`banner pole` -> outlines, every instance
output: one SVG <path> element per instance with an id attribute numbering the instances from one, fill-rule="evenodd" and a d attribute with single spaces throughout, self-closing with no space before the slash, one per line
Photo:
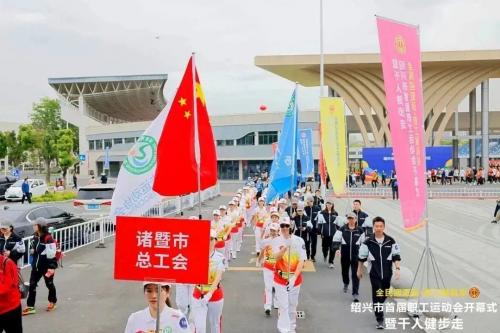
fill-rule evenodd
<path id="1" fill-rule="evenodd" d="M 321 104 L 321 98 L 324 97 L 324 58 L 323 35 L 323 0 L 320 0 L 320 106 Z M 321 194 L 322 192 L 323 199 L 326 199 L 326 191 L 327 183 L 323 184 L 323 182 L 320 175 L 320 187 L 322 190 Z M 321 115 L 319 124 L 320 128 L 320 133 L 321 131 Z M 321 138 L 320 136 L 320 140 L 321 142 Z"/>
<path id="2" fill-rule="evenodd" d="M 161 284 L 158 283 L 157 286 L 157 305 L 156 324 L 156 328 L 155 332 L 158 333 L 160 333 L 160 315 L 161 311 L 160 310 L 160 306 Z"/>
<path id="3" fill-rule="evenodd" d="M 201 208 L 201 184 L 200 163 L 200 159 L 201 159 L 198 128 L 197 100 L 196 81 L 196 74 L 195 69 L 196 71 L 195 60 L 195 54 L 193 51 L 192 56 L 192 73 L 193 95 L 193 101 L 194 123 L 195 139 L 195 156 L 197 167 L 197 180 L 198 202 L 198 216 L 200 220 L 202 219 Z"/>

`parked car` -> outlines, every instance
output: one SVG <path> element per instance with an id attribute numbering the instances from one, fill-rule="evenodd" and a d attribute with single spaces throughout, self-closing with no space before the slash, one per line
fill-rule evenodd
<path id="1" fill-rule="evenodd" d="M 10 176 L 3 176 L 5 177 L 0 177 L 0 199 L 4 199 L 5 197 L 5 193 L 8 188 L 17 181 L 17 178 Z"/>
<path id="2" fill-rule="evenodd" d="M 13 225 L 15 233 L 23 238 L 28 237 L 33 235 L 33 223 L 37 218 L 42 217 L 48 220 L 48 227 L 52 227 L 56 231 L 54 235 L 61 247 L 63 251 L 82 243 L 86 236 L 97 230 L 88 230 L 84 228 L 73 229 L 72 231 L 57 233 L 57 230 L 66 227 L 85 222 L 83 218 L 74 215 L 63 208 L 54 205 L 38 204 L 30 205 L 16 205 L 4 206 L 0 213 L 4 219 L 8 221 Z"/>
<path id="3" fill-rule="evenodd" d="M 89 211 L 109 211 L 111 204 L 115 186 L 114 184 L 94 184 L 85 186 L 79 188 L 77 195 L 73 202 L 73 205 L 78 208 L 82 208 Z"/>
<path id="4" fill-rule="evenodd" d="M 8 201 L 17 201 L 22 199 L 22 191 L 21 186 L 24 181 L 23 179 L 19 179 L 6 190 L 5 195 L 5 199 Z M 30 190 L 32 194 L 32 197 L 40 196 L 48 193 L 48 189 L 47 185 L 44 180 L 40 179 L 27 179 L 30 186 Z"/>

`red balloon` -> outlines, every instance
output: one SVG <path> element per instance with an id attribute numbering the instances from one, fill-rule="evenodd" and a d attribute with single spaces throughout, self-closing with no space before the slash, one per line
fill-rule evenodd
<path id="1" fill-rule="evenodd" d="M 267 106 L 263 105 L 261 105 L 260 108 L 261 111 L 263 111 L 267 110 Z"/>

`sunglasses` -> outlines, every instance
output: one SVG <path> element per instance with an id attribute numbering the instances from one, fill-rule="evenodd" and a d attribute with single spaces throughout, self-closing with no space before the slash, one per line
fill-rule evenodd
<path id="1" fill-rule="evenodd" d="M 291 226 L 288 224 L 280 224 L 280 228 L 288 228 Z"/>

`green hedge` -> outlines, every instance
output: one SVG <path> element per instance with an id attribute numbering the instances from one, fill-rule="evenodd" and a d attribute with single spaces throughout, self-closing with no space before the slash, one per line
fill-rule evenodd
<path id="1" fill-rule="evenodd" d="M 44 202 L 63 201 L 73 199 L 76 197 L 76 193 L 72 191 L 64 191 L 60 192 L 50 192 L 41 196 L 33 197 L 32 200 L 34 202 Z"/>

